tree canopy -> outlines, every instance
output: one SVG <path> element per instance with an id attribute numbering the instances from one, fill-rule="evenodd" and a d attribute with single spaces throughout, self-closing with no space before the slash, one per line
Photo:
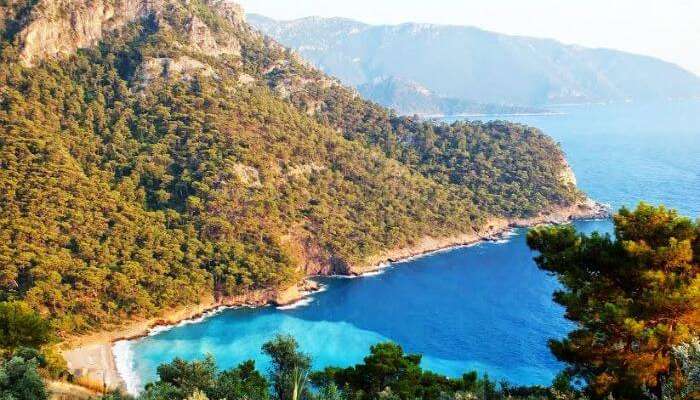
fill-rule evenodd
<path id="1" fill-rule="evenodd" d="M 0 359 L 0 399 L 5 400 L 45 400 L 49 398 L 42 378 L 39 373 L 38 368 L 43 361 L 39 353 L 35 350 L 24 348 L 19 348 L 7 359 Z"/>
<path id="2" fill-rule="evenodd" d="M 660 395 L 664 379 L 678 371 L 672 356 L 673 348 L 689 342 L 700 333 L 700 224 L 681 216 L 675 211 L 642 203 L 633 211 L 624 208 L 614 217 L 615 237 L 595 233 L 589 236 L 578 234 L 572 226 L 545 227 L 533 230 L 528 234 L 528 245 L 539 252 L 536 261 L 539 267 L 556 275 L 562 285 L 562 290 L 555 292 L 554 300 L 566 308 L 566 317 L 577 323 L 577 327 L 566 339 L 550 341 L 550 347 L 557 358 L 567 363 L 570 376 L 583 379 L 594 397 L 603 398 L 612 392 L 616 399 L 641 399 L 646 388 Z"/>
<path id="3" fill-rule="evenodd" d="M 228 371 L 219 371 L 210 356 L 202 360 L 188 361 L 177 359 L 158 368 L 158 381 L 148 384 L 144 392 L 138 396 L 138 400 L 189 400 L 198 399 L 219 400 L 234 399 L 267 400 L 270 396 L 274 399 L 305 400 L 423 399 L 428 400 L 458 399 L 471 400 L 541 400 L 550 399 L 554 392 L 544 387 L 518 387 L 492 381 L 486 376 L 479 378 L 475 372 L 466 373 L 460 378 L 452 378 L 425 371 L 420 366 L 420 356 L 404 353 L 401 347 L 392 343 L 381 343 L 372 347 L 370 353 L 361 364 L 347 368 L 330 367 L 322 371 L 309 374 L 312 360 L 299 349 L 296 341 L 291 336 L 279 336 L 264 344 L 262 350 L 272 361 L 268 379 L 255 370 L 254 362 L 248 361 Z M 123 396 L 117 393 L 109 396 L 104 400 L 123 400 Z M 557 397 L 563 400 L 574 400 L 578 398 L 573 395 L 569 397 Z"/>
<path id="4" fill-rule="evenodd" d="M 290 286 L 306 273 L 323 269 L 341 273 L 389 250 L 409 246 L 427 236 L 444 237 L 473 232 L 490 216 L 526 216 L 574 203 L 581 195 L 563 176 L 566 166 L 559 146 L 536 129 L 502 122 L 435 124 L 397 117 L 385 109 L 365 101 L 245 24 L 233 24 L 215 9 L 217 2 L 166 0 L 161 11 L 106 33 L 99 44 L 63 59 L 46 59 L 29 68 L 21 64 L 15 35 L 36 2 L 22 1 L 0 3 L 7 18 L 0 43 L 0 210 L 0 301 L 22 300 L 41 315 L 50 317 L 61 334 L 111 328 L 129 319 L 156 315 L 164 309 L 195 303 L 212 296 L 219 298 Z M 240 54 L 212 56 L 192 47 L 189 26 L 196 19 L 217 43 L 240 43 Z M 185 67 L 199 63 L 205 69 L 189 72 Z M 164 63 L 171 67 L 155 72 L 148 69 Z M 64 14 L 46 23 L 59 23 Z"/>
<path id="5" fill-rule="evenodd" d="M 51 342 L 53 338 L 53 330 L 48 321 L 41 317 L 38 313 L 33 310 L 24 302 L 14 301 L 16 302 L 0 302 L 0 349 L 11 352 L 19 347 L 23 346 L 39 348 Z"/>

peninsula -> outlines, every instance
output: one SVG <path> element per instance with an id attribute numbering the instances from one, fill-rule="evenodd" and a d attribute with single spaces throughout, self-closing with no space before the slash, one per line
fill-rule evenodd
<path id="1" fill-rule="evenodd" d="M 230 2 L 194 0 L 41 0 L 34 2 L 4 2 L 0 7 L 0 117 L 2 169 L 0 175 L 1 297 L 19 300 L 51 321 L 68 347 L 84 349 L 65 354 L 74 372 L 113 371 L 109 345 L 112 341 L 146 334 L 154 325 L 176 323 L 219 307 L 291 302 L 313 289 L 306 276 L 365 273 L 388 261 L 489 238 L 512 227 L 605 216 L 607 212 L 580 193 L 559 145 L 536 128 L 504 122 L 440 124 L 402 116 L 366 100 L 246 23 L 242 8 Z M 111 385 L 119 385 L 116 374 L 105 374 Z"/>

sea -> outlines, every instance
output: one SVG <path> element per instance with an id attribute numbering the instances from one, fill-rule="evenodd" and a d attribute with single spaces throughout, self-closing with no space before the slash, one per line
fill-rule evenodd
<path id="1" fill-rule="evenodd" d="M 373 344 L 390 341 L 400 344 L 406 352 L 421 354 L 423 368 L 455 377 L 470 371 L 520 385 L 547 385 L 565 367 L 549 352 L 548 341 L 566 336 L 575 326 L 563 317 L 563 309 L 552 301 L 552 294 L 560 287 L 555 278 L 538 269 L 533 261 L 534 254 L 525 244 L 525 229 L 518 229 L 502 240 L 447 250 L 389 265 L 379 273 L 357 278 L 320 278 L 324 290 L 291 306 L 218 310 L 205 318 L 158 330 L 148 337 L 115 343 L 114 350 L 117 366 L 131 393 L 139 392 L 144 384 L 157 378 L 156 367 L 177 357 L 192 360 L 213 354 L 220 368 L 229 368 L 251 358 L 262 372 L 269 368 L 269 361 L 261 352 L 261 345 L 278 334 L 293 334 L 303 351 L 311 355 L 315 369 L 331 366 L 350 366 L 362 361 Z M 501 119 L 538 127 L 560 143 L 578 179 L 579 187 L 592 198 L 615 208 L 636 206 L 640 201 L 664 205 L 692 218 L 700 218 L 700 100 L 610 104 L 597 104 L 557 107 L 548 115 L 473 116 L 466 119 L 483 120 Z M 614 232 L 611 220 L 574 222 L 581 232 Z"/>

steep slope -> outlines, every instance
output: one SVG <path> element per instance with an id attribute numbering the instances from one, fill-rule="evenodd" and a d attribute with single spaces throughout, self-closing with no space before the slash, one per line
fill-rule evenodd
<path id="1" fill-rule="evenodd" d="M 247 26 L 238 7 L 232 3 L 169 0 L 159 1 L 42 0 L 3 5 L 3 40 L 0 50 L 0 236 L 0 299 L 22 299 L 53 319 L 63 333 L 107 328 L 131 318 L 153 316 L 166 307 L 193 303 L 213 293 L 217 298 L 288 287 L 309 273 L 347 273 L 364 266 L 386 251 L 409 247 L 428 237 L 438 238 L 476 232 L 492 217 L 524 218 L 573 206 L 583 198 L 571 181 L 562 152 L 552 140 L 535 129 L 506 123 L 436 125 L 396 116 L 306 64 L 294 54 Z"/>
<path id="2" fill-rule="evenodd" d="M 550 40 L 502 35 L 469 27 L 432 25 L 411 23 L 394 26 L 374 26 L 339 18 L 308 18 L 291 21 L 277 21 L 251 14 L 251 24 L 288 46 L 298 50 L 300 54 L 328 73 L 338 77 L 346 84 L 360 86 L 386 76 L 414 81 L 442 96 L 476 100 L 482 103 L 505 103 L 531 105 L 699 97 L 700 93 L 700 78 L 674 65 L 654 58 L 605 49 L 593 49 L 566 45 Z"/>

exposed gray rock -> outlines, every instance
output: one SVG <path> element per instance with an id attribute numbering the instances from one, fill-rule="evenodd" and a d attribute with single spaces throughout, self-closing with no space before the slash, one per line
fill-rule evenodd
<path id="1" fill-rule="evenodd" d="M 17 36 L 20 48 L 20 56 L 23 63 L 29 67 L 45 57 L 63 56 L 73 54 L 77 49 L 91 46 L 97 43 L 107 31 L 117 29 L 134 20 L 152 13 L 159 13 L 162 9 L 162 1 L 156 0 L 38 0 Z"/>
<path id="2" fill-rule="evenodd" d="M 19 46 L 21 60 L 25 66 L 33 66 L 37 61 L 50 57 L 60 57 L 72 54 L 78 49 L 94 46 L 107 32 L 118 29 L 135 20 L 149 16 L 153 16 L 161 23 L 160 17 L 167 0 L 39 0 L 24 20 L 16 36 Z M 235 38 L 230 36 L 225 40 L 219 40 L 207 25 L 196 16 L 192 15 L 187 27 L 187 37 L 192 50 L 209 56 L 230 55 L 240 55 L 241 45 Z M 231 21 L 234 25 L 242 26 L 245 20 L 243 10 L 237 4 L 225 1 L 213 2 L 213 8 L 221 17 Z M 12 11 L 12 7 L 2 7 L 3 15 L 8 14 Z M 4 24 L 4 16 L 0 21 L 0 29 Z"/>
<path id="3" fill-rule="evenodd" d="M 136 82 L 142 86 L 146 86 L 157 78 L 189 80 L 197 74 L 211 77 L 216 75 L 212 67 L 199 61 L 187 56 L 183 56 L 176 59 L 168 58 L 152 58 L 145 60 L 139 67 L 136 73 Z"/>
<path id="4" fill-rule="evenodd" d="M 207 55 L 214 56 L 225 54 L 240 56 L 241 47 L 239 41 L 232 37 L 227 38 L 226 42 L 222 43 L 217 42 L 216 37 L 207 25 L 196 16 L 192 16 L 187 26 L 190 45 L 192 49 Z"/>

